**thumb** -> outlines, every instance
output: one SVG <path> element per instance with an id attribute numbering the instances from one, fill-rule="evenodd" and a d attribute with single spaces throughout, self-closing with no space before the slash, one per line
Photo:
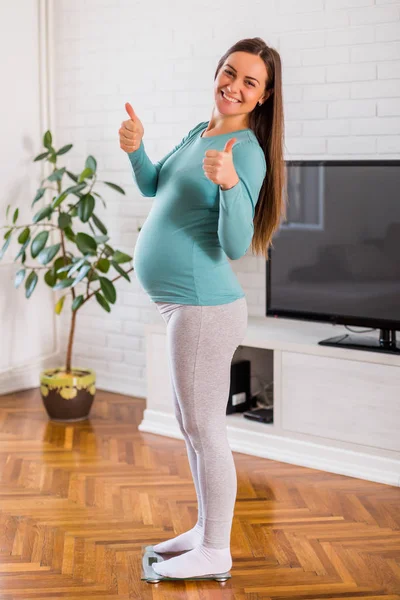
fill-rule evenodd
<path id="1" fill-rule="evenodd" d="M 131 120 L 135 120 L 136 118 L 135 112 L 134 111 L 130 103 L 128 102 L 126 103 L 125 104 L 125 108 L 127 112 L 131 119 Z"/>
<path id="2" fill-rule="evenodd" d="M 232 138 L 225 144 L 224 151 L 225 152 L 232 153 L 232 148 L 235 143 L 237 140 L 237 138 Z"/>

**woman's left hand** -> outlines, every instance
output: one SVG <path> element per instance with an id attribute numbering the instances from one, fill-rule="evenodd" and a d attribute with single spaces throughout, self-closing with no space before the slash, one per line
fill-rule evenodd
<path id="1" fill-rule="evenodd" d="M 223 151 L 211 150 L 206 151 L 203 161 L 203 169 L 206 176 L 214 183 L 220 185 L 222 190 L 226 190 L 231 188 L 239 182 L 239 178 L 233 164 L 233 159 L 232 148 L 237 138 L 232 138 L 226 143 Z"/>

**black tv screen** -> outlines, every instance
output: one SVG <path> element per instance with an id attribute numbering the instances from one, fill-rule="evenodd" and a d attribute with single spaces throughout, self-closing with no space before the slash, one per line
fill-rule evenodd
<path id="1" fill-rule="evenodd" d="M 394 329 L 400 329 L 400 160 L 325 161 L 286 161 L 288 182 L 288 196 L 287 217 L 274 237 L 269 259 L 266 263 L 267 275 L 267 291 L 266 314 L 294 318 Z"/>

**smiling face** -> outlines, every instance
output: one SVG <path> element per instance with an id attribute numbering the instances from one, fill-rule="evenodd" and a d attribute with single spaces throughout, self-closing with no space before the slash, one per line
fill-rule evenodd
<path id="1" fill-rule="evenodd" d="M 214 83 L 214 88 L 215 108 L 221 115 L 242 117 L 245 121 L 249 113 L 256 107 L 258 102 L 264 102 L 270 93 L 265 93 L 265 90 L 268 76 L 264 61 L 259 56 L 244 52 L 234 52 L 226 59 L 221 68 Z M 237 101 L 233 103 L 223 96 L 225 96 Z"/>

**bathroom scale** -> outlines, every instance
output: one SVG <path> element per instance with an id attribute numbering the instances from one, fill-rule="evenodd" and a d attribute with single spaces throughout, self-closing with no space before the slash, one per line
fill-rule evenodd
<path id="1" fill-rule="evenodd" d="M 158 583 L 161 581 L 186 581 L 209 580 L 214 580 L 222 583 L 232 577 L 230 572 L 193 577 L 184 578 L 178 577 L 180 578 L 169 577 L 161 575 L 155 572 L 152 565 L 182 554 L 182 552 L 176 553 L 158 553 L 154 551 L 153 546 L 142 546 L 143 555 L 142 562 L 142 569 L 141 580 L 144 580 L 149 583 Z"/>

